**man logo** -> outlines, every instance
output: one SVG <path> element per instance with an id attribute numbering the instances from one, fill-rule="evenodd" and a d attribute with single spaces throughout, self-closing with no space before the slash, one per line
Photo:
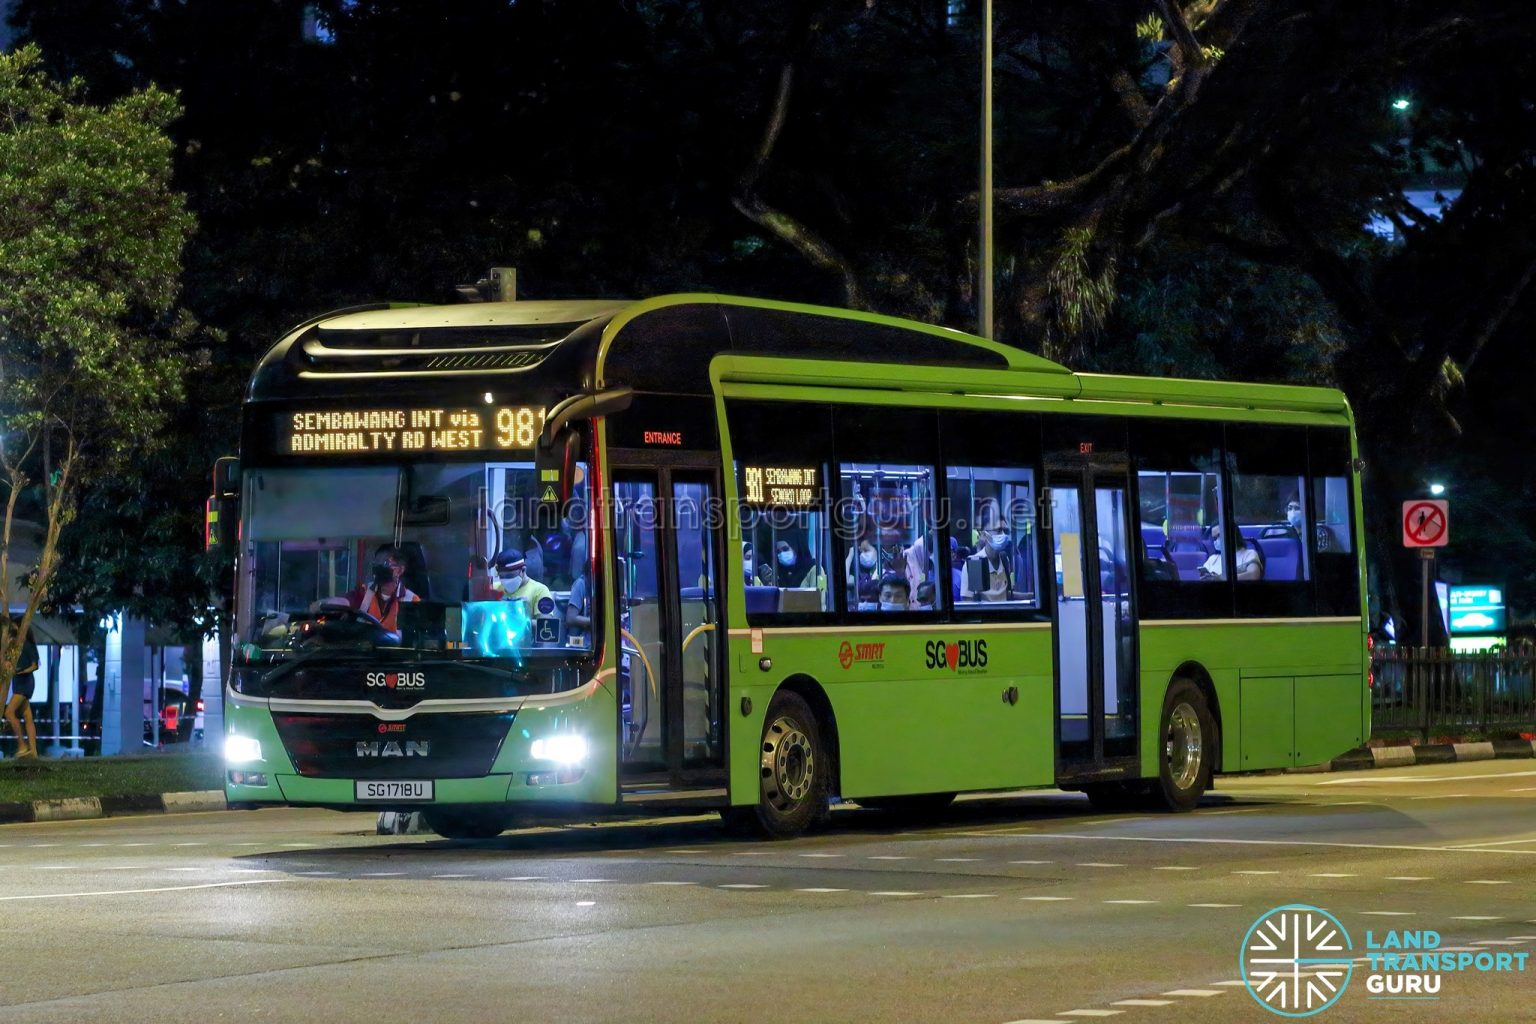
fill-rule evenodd
<path id="1" fill-rule="evenodd" d="M 389 758 L 400 757 L 429 757 L 430 741 L 399 741 L 392 740 L 383 742 L 375 741 L 356 741 L 356 756 L 360 758 L 369 757 Z"/>
<path id="2" fill-rule="evenodd" d="M 1295 904 L 1279 907 L 1258 918 L 1245 936 L 1240 951 L 1240 965 L 1245 986 L 1256 1001 L 1271 1012 L 1284 1017 L 1308 1017 L 1327 1009 L 1341 997 L 1353 974 L 1352 942 L 1344 926 L 1328 912 L 1308 905 Z"/>

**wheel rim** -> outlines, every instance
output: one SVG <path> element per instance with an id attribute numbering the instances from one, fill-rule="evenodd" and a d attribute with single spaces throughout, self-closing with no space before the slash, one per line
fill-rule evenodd
<path id="1" fill-rule="evenodd" d="M 815 779 L 815 753 L 810 739 L 792 718 L 781 717 L 774 720 L 765 731 L 761 762 L 762 789 L 765 801 L 780 813 L 789 811 L 809 794 Z"/>
<path id="2" fill-rule="evenodd" d="M 1203 734 L 1198 713 L 1188 702 L 1177 704 L 1170 715 L 1165 740 L 1166 758 L 1174 786 L 1180 790 L 1189 790 L 1197 783 L 1203 763 Z"/>

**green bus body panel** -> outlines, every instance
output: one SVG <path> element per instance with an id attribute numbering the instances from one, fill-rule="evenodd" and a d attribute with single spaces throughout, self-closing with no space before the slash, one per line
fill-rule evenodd
<path id="1" fill-rule="evenodd" d="M 1048 628 L 1011 629 L 937 626 L 919 630 L 902 627 L 855 630 L 765 629 L 761 654 L 752 652 L 750 636 L 733 635 L 730 644 L 733 685 L 729 702 L 735 735 L 760 736 L 771 697 L 781 685 L 808 681 L 820 686 L 829 700 L 836 725 L 841 795 L 849 798 L 1052 785 L 1054 778 L 1052 634 Z M 756 801 L 759 769 L 755 744 L 737 742 L 731 749 L 730 789 L 736 804 Z M 929 667 L 929 642 L 986 641 L 986 666 Z M 1010 685 L 1018 688 L 1018 703 L 1010 705 L 1003 697 Z M 758 661 L 767 656 L 775 667 L 769 674 L 760 670 Z M 751 700 L 752 714 L 740 715 L 743 697 Z"/>

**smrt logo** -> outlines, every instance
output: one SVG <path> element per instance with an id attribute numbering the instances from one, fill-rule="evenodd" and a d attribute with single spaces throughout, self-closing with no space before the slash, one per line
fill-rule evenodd
<path id="1" fill-rule="evenodd" d="M 930 640 L 926 646 L 926 667 L 930 669 L 954 671 L 985 669 L 988 660 L 986 639 L 968 639 L 955 641 Z"/>
<path id="2" fill-rule="evenodd" d="M 883 663 L 885 642 L 855 644 L 844 640 L 839 647 L 838 658 L 841 667 L 846 670 L 856 663 L 871 664 Z"/>
<path id="3" fill-rule="evenodd" d="M 368 687 L 381 687 L 391 689 L 423 689 L 426 683 L 425 673 L 420 671 L 414 672 L 371 672 L 366 674 L 365 682 Z"/>

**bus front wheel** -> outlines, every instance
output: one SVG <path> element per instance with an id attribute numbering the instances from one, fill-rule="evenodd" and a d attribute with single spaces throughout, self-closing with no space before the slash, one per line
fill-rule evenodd
<path id="1" fill-rule="evenodd" d="M 760 800 L 754 811 L 758 827 L 771 838 L 791 838 L 803 832 L 825 815 L 828 805 L 830 763 L 821 739 L 819 723 L 808 703 L 796 693 L 784 691 L 775 695 L 768 708 L 760 748 Z"/>
<path id="2" fill-rule="evenodd" d="M 1192 811 L 1208 787 L 1214 770 L 1215 728 L 1204 694 L 1192 681 L 1180 679 L 1171 684 L 1165 700 L 1160 725 L 1159 774 L 1153 789 L 1155 801 L 1172 812 Z"/>

